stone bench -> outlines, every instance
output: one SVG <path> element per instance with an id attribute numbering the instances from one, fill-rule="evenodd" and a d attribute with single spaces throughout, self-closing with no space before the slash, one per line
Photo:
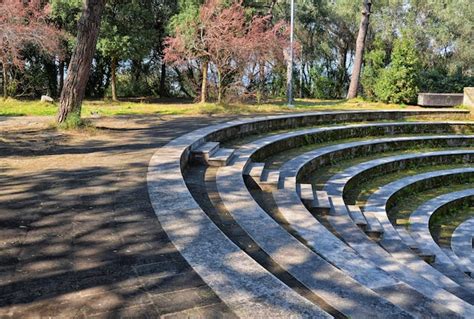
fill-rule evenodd
<path id="1" fill-rule="evenodd" d="M 313 150 L 296 157 L 283 164 L 280 169 L 282 177 L 281 184 L 286 186 L 291 179 L 292 186 L 296 181 L 298 176 L 302 175 L 300 171 L 311 171 L 306 167 L 310 166 L 313 168 L 323 166 L 334 161 L 337 157 L 337 154 L 343 154 L 347 157 L 350 154 L 356 153 L 356 149 L 363 149 L 359 153 L 364 154 L 377 149 L 382 145 L 382 149 L 389 150 L 394 145 L 399 149 L 406 145 L 415 144 L 420 147 L 425 142 L 429 145 L 435 142 L 440 145 L 442 140 L 446 146 L 470 144 L 474 141 L 474 136 L 424 136 L 422 137 L 403 137 L 353 142 L 342 144 L 334 145 Z M 388 170 L 387 165 L 378 165 L 386 162 L 395 167 L 396 160 L 399 159 L 398 163 L 410 163 L 418 164 L 427 159 L 419 154 L 415 154 L 415 156 L 402 156 L 393 158 L 377 160 L 367 167 L 361 167 L 362 171 L 371 171 L 367 175 L 372 176 L 373 172 L 368 169 L 382 167 Z M 467 151 L 448 151 L 448 153 L 442 153 L 433 152 L 430 159 L 436 159 L 438 163 L 452 162 L 460 157 L 468 157 L 462 161 L 467 162 L 474 158 L 474 153 Z M 337 195 L 342 195 L 342 186 L 346 186 L 346 181 L 350 182 L 361 174 L 356 174 L 353 177 L 348 171 L 340 175 L 342 179 L 334 176 L 326 186 L 325 191 Z M 371 234 L 377 238 L 381 233 L 380 228 Z M 335 193 L 334 189 L 339 189 Z M 426 154 L 429 158 L 430 153 Z M 347 179 L 348 175 L 352 178 Z"/>
<path id="2" fill-rule="evenodd" d="M 381 243 L 391 254 L 408 264 L 412 265 L 425 275 L 431 277 L 448 290 L 468 300 L 474 301 L 474 295 L 466 291 L 466 289 L 473 291 L 474 287 L 473 283 L 457 273 L 452 273 L 447 269 L 443 268 L 443 272 L 448 274 L 461 285 L 467 288 L 465 289 L 459 286 L 453 281 L 449 281 L 436 270 L 423 262 L 417 262 L 401 239 L 388 217 L 387 212 L 390 208 L 392 203 L 403 194 L 409 193 L 434 187 L 454 178 L 470 177 L 474 176 L 474 168 L 460 168 L 455 169 L 436 171 L 405 177 L 381 187 L 370 196 L 366 203 L 364 211 L 373 213 L 379 220 L 384 228 L 384 238 Z M 438 267 L 443 267 L 439 264 Z"/>
<path id="3" fill-rule="evenodd" d="M 418 100 L 417 104 L 421 106 L 428 107 L 451 107 L 463 104 L 464 94 L 460 93 L 418 93 Z"/>
<path id="4" fill-rule="evenodd" d="M 474 87 L 466 87 L 465 86 L 464 91 L 463 105 L 471 108 L 474 107 Z"/>
<path id="5" fill-rule="evenodd" d="M 367 221 L 364 215 L 361 211 L 359 206 L 353 205 L 347 205 L 347 208 L 350 216 L 356 225 L 361 228 L 365 233 L 367 229 Z"/>
<path id="6" fill-rule="evenodd" d="M 434 252 L 437 257 L 437 260 L 441 263 L 449 265 L 453 265 L 452 261 L 435 242 L 432 237 L 429 228 L 430 218 L 435 214 L 442 214 L 443 209 L 446 209 L 461 205 L 469 198 L 474 199 L 474 188 L 442 195 L 425 202 L 420 206 L 410 215 L 409 222 L 409 228 L 411 233 L 418 235 L 417 240 L 426 244 Z M 471 272 L 472 268 L 468 271 Z"/>
<path id="7" fill-rule="evenodd" d="M 464 222 L 459 225 L 455 230 L 452 235 L 451 242 L 451 248 L 453 252 L 460 260 L 463 265 L 468 268 L 472 275 L 474 272 L 474 252 L 473 248 L 474 226 L 474 218 L 470 218 Z M 474 189 L 470 191 L 474 193 Z"/>
<path id="8" fill-rule="evenodd" d="M 474 122 L 393 122 L 389 123 L 355 124 L 327 127 L 314 128 L 295 131 L 270 136 L 265 139 L 267 143 L 260 148 L 252 157 L 253 161 L 258 162 L 275 154 L 310 144 L 315 144 L 350 138 L 365 138 L 369 136 L 374 138 L 379 137 L 397 135 L 444 134 L 452 134 L 457 133 L 462 129 L 472 130 L 474 127 Z M 380 152 L 381 150 L 375 148 L 374 152 Z M 354 154 L 347 154 L 348 157 Z"/>
<path id="9" fill-rule="evenodd" d="M 250 119 L 237 120 L 218 125 L 210 126 L 207 134 L 202 135 L 200 140 L 192 141 L 199 144 L 205 141 L 210 141 L 223 142 L 242 138 L 246 136 L 280 130 L 295 129 L 328 123 L 361 122 L 371 121 L 398 120 L 411 116 L 451 116 L 456 115 L 464 117 L 469 117 L 469 110 L 447 110 L 439 109 L 437 110 L 393 110 L 371 111 L 347 111 L 325 112 L 318 112 L 282 115 L 262 117 Z"/>
<path id="10" fill-rule="evenodd" d="M 350 189 L 349 185 L 361 183 L 361 181 L 383 172 L 387 173 L 401 168 L 406 167 L 407 163 L 418 165 L 425 163 L 433 164 L 448 163 L 455 162 L 456 158 L 461 158 L 463 163 L 474 161 L 474 151 L 457 150 L 455 151 L 442 151 L 419 154 L 408 154 L 382 158 L 357 165 L 349 168 L 333 176 L 326 183 L 325 189 L 330 194 L 342 197 L 347 189 Z M 412 241 L 407 242 L 407 236 L 400 232 L 398 228 L 396 232 L 387 233 L 386 240 L 395 240 L 392 244 L 401 238 L 404 243 L 411 249 L 416 251 L 419 256 L 423 257 L 426 261 L 434 262 L 435 250 L 423 243 L 419 243 L 415 249 Z M 453 274 L 453 270 L 448 266 L 441 267 L 446 271 Z M 448 263 L 445 259 L 441 259 L 440 262 Z"/>
<path id="11" fill-rule="evenodd" d="M 326 192 L 322 191 L 318 191 L 313 189 L 313 185 L 309 184 L 297 184 L 296 190 L 299 195 L 301 200 L 310 210 L 316 214 L 326 214 L 330 211 L 330 206 L 329 199 Z"/>
<path id="12" fill-rule="evenodd" d="M 404 307 L 402 303 L 399 304 L 392 294 L 402 289 L 405 296 L 410 296 L 414 306 L 423 311 L 426 311 L 425 315 L 432 316 L 443 316 L 435 310 L 439 305 L 430 301 L 430 298 L 437 298 L 437 294 L 432 294 L 430 290 L 423 288 L 421 293 L 405 283 L 400 283 L 396 285 L 389 284 L 397 274 L 394 272 L 388 273 L 377 266 L 372 260 L 365 258 L 357 253 L 353 248 L 348 246 L 340 240 L 316 219 L 311 216 L 301 203 L 296 193 L 291 191 L 292 186 L 279 189 L 274 192 L 274 198 L 277 204 L 279 210 L 294 230 L 304 239 L 308 246 L 333 264 L 358 281 L 370 287 L 380 295 L 397 304 Z M 451 295 L 436 287 L 431 287 L 445 296 Z M 409 307 L 405 309 L 419 315 L 423 313 L 417 313 L 415 309 Z M 418 286 L 422 288 L 424 284 L 433 285 L 424 281 L 423 280 Z M 453 306 L 460 301 L 453 297 L 454 301 Z M 346 219 L 347 222 L 352 223 L 352 220 Z M 375 283 L 379 287 L 372 287 Z M 423 304 L 423 308 L 418 306 Z M 392 268 L 387 266 L 388 270 Z"/>

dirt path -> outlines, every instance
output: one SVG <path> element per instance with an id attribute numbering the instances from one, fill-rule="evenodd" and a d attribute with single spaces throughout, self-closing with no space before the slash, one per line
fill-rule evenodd
<path id="1" fill-rule="evenodd" d="M 105 128 L 85 133 L 63 133 L 48 128 L 50 118 L 1 118 L 0 125 L 0 317 L 29 318 L 45 317 L 80 318 L 155 317 L 166 314 L 182 316 L 189 315 L 208 317 L 211 313 L 232 316 L 224 305 L 187 264 L 172 245 L 159 225 L 149 202 L 146 186 L 146 173 L 149 159 L 157 147 L 186 132 L 224 119 L 208 118 L 186 118 L 138 117 L 95 119 L 95 125 Z"/>

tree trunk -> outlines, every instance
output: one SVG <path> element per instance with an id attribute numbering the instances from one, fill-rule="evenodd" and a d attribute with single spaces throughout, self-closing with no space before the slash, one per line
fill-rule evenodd
<path id="1" fill-rule="evenodd" d="M 273 10 L 276 4 L 277 0 L 272 0 L 269 6 L 267 13 L 267 15 L 271 17 L 272 19 L 273 17 Z"/>
<path id="2" fill-rule="evenodd" d="M 65 63 L 64 61 L 60 61 L 59 66 L 59 77 L 58 92 L 61 92 L 63 88 L 64 84 L 64 73 Z"/>
<path id="3" fill-rule="evenodd" d="M 291 52 L 287 61 L 287 74 L 286 81 L 287 81 L 286 85 L 287 91 L 288 104 L 290 107 L 293 103 L 293 89 L 292 85 L 293 69 L 293 59 L 291 54 Z"/>
<path id="4" fill-rule="evenodd" d="M 207 83 L 208 67 L 208 63 L 207 61 L 203 63 L 202 68 L 202 76 L 201 95 L 201 103 L 205 103 L 207 100 Z"/>
<path id="5" fill-rule="evenodd" d="M 364 7 L 362 13 L 360 25 L 357 39 L 356 44 L 356 50 L 353 69 L 351 80 L 347 96 L 347 99 L 355 98 L 358 93 L 360 75 L 362 67 L 363 59 L 363 55 L 365 47 L 365 42 L 369 24 L 369 19 L 371 12 L 371 0 L 364 0 Z"/>
<path id="6" fill-rule="evenodd" d="M 299 93 L 299 97 L 302 98 L 304 97 L 303 77 L 304 67 L 303 59 L 301 59 L 300 69 L 299 78 L 299 87 L 300 91 Z"/>
<path id="7" fill-rule="evenodd" d="M 8 66 L 7 62 L 3 62 L 2 64 L 3 82 L 3 98 L 6 99 L 8 98 Z"/>
<path id="8" fill-rule="evenodd" d="M 160 87 L 159 86 L 160 97 L 167 97 L 168 95 L 168 93 L 166 87 L 166 65 L 163 61 L 161 64 Z"/>
<path id="9" fill-rule="evenodd" d="M 116 82 L 116 73 L 117 63 L 117 59 L 116 57 L 112 57 L 111 62 L 111 83 L 112 99 L 113 101 L 117 101 Z"/>
<path id="10" fill-rule="evenodd" d="M 58 90 L 58 77 L 56 64 L 54 58 L 51 58 L 45 57 L 43 61 L 43 63 L 45 70 L 48 82 L 47 95 L 52 97 L 57 98 Z"/>
<path id="11" fill-rule="evenodd" d="M 86 0 L 81 18 L 78 23 L 77 43 L 73 53 L 69 64 L 67 76 L 61 93 L 60 104 L 57 119 L 58 123 L 64 122 L 70 115 L 74 114 L 80 117 L 81 111 L 81 105 L 84 97 L 86 85 L 88 80 L 92 61 L 95 53 L 101 18 L 105 5 L 105 0 Z"/>
<path id="12" fill-rule="evenodd" d="M 219 104 L 221 104 L 222 100 L 222 77 L 221 72 L 218 67 L 217 70 L 217 89 L 218 93 L 217 102 Z"/>
<path id="13" fill-rule="evenodd" d="M 338 58 L 338 65 L 337 82 L 336 93 L 337 97 L 343 97 L 344 91 L 345 82 L 347 78 L 347 70 L 346 68 L 347 62 L 348 46 L 345 44 L 341 44 L 343 45 L 339 47 L 340 54 Z"/>
<path id="14" fill-rule="evenodd" d="M 264 98 L 265 84 L 265 63 L 264 61 L 260 61 L 259 64 L 259 84 L 257 98 L 257 103 L 260 104 Z"/>

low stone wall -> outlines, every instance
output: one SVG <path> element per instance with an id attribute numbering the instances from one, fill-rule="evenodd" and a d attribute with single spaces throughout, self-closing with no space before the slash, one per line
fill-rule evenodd
<path id="1" fill-rule="evenodd" d="M 465 87 L 464 90 L 464 94 L 463 105 L 470 107 L 474 107 L 474 87 Z"/>
<path id="2" fill-rule="evenodd" d="M 464 94 L 460 93 L 419 93 L 418 96 L 418 105 L 422 106 L 431 107 L 451 107 L 463 104 Z"/>

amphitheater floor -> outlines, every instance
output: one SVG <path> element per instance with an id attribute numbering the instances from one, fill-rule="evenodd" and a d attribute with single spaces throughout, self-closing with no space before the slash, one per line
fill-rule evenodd
<path id="1" fill-rule="evenodd" d="M 156 317 L 160 315 L 167 317 L 195 316 L 214 317 L 218 314 L 228 317 L 234 317 L 222 302 L 187 264 L 171 243 L 157 221 L 148 198 L 146 183 L 146 174 L 149 160 L 156 149 L 172 139 L 196 128 L 229 119 L 208 117 L 186 118 L 135 116 L 93 120 L 100 129 L 84 133 L 66 133 L 48 129 L 49 118 L 32 117 L 0 118 L 0 318 L 31 318 L 44 317 L 79 318 Z"/>

